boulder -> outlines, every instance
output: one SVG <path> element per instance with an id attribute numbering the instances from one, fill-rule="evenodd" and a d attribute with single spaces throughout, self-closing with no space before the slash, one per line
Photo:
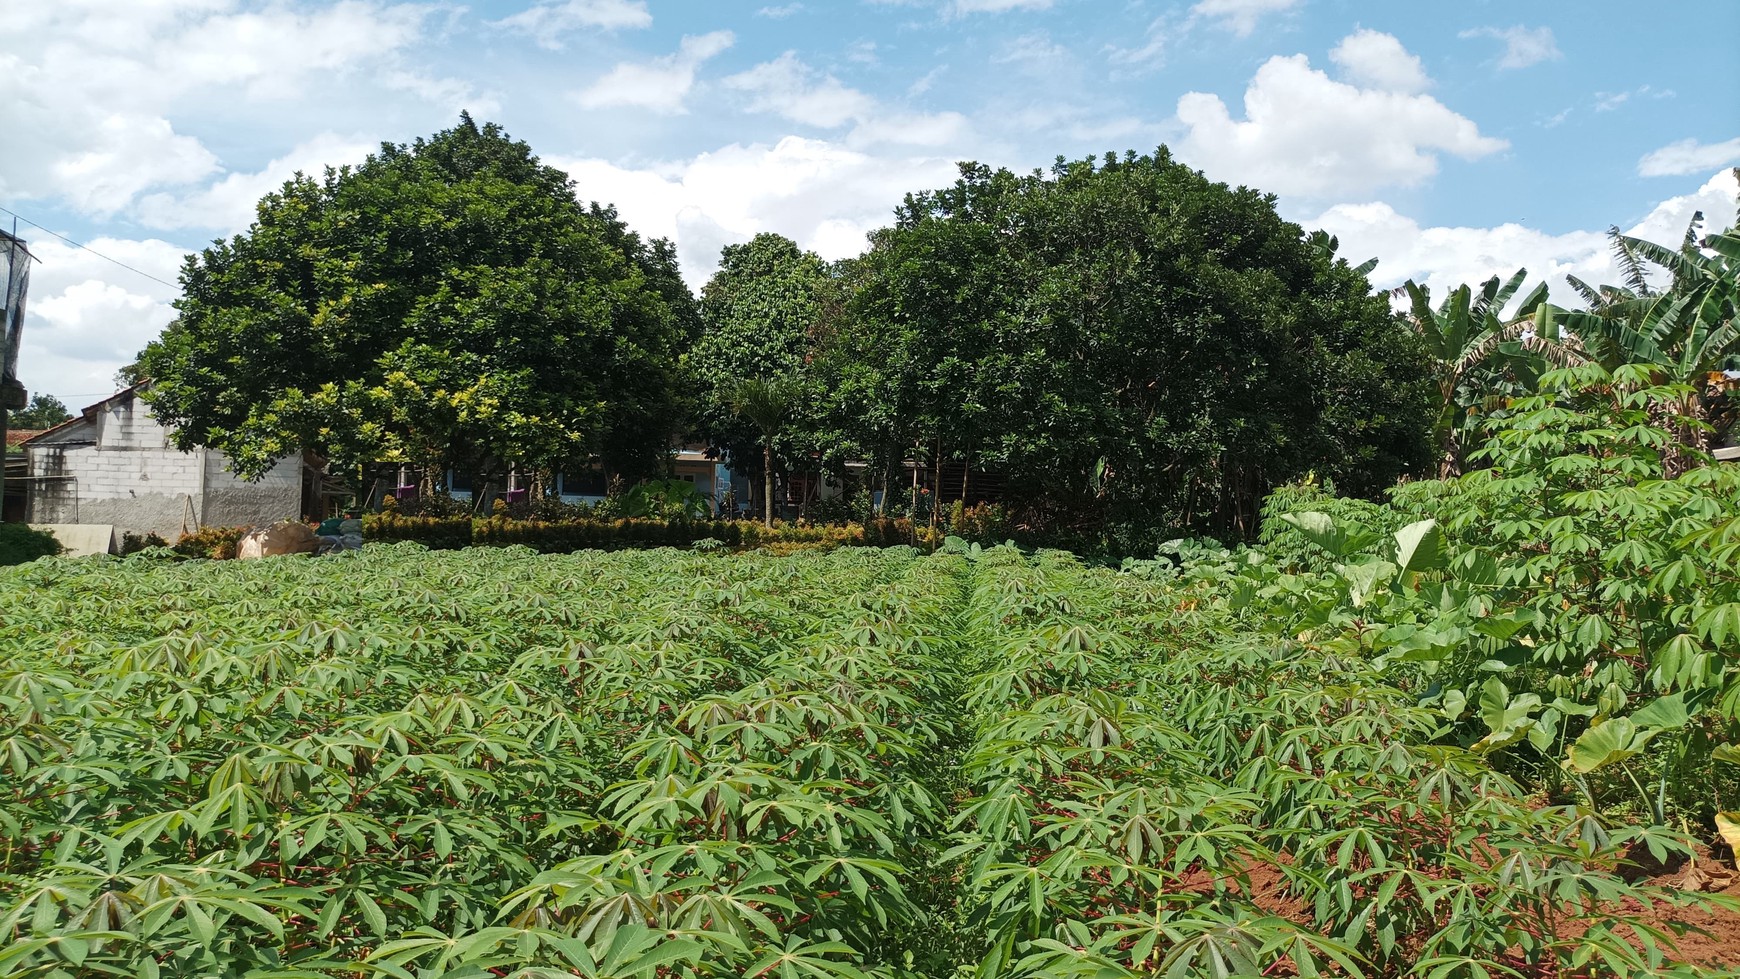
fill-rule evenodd
<path id="1" fill-rule="evenodd" d="M 237 545 L 237 557 L 241 559 L 257 558 L 288 554 L 315 553 L 319 546 L 318 537 L 310 527 L 295 521 L 283 521 L 268 527 L 258 528 L 243 536 Z"/>

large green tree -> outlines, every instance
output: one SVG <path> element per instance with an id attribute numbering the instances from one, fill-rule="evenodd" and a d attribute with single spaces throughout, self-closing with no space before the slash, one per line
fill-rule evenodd
<path id="1" fill-rule="evenodd" d="M 189 257 L 183 271 L 179 321 L 141 354 L 136 373 L 153 381 L 146 397 L 182 447 L 204 445 L 223 450 L 243 476 L 258 476 L 287 454 L 314 448 L 343 464 L 401 460 L 427 466 L 514 463 L 538 469 L 599 455 L 612 470 L 637 474 L 659 466 L 681 413 L 683 394 L 678 358 L 696 330 L 696 313 L 668 242 L 642 242 L 607 208 L 581 205 L 568 178 L 493 124 L 480 126 L 464 115 L 458 126 L 407 146 L 387 144 L 360 166 L 327 170 L 321 180 L 299 175 L 262 200 L 248 232 Z"/>
<path id="2" fill-rule="evenodd" d="M 783 236 L 764 232 L 745 242 L 724 247 L 719 269 L 703 289 L 699 304 L 702 333 L 684 360 L 697 391 L 697 434 L 731 461 L 734 467 L 749 474 L 782 458 L 787 462 L 814 448 L 814 440 L 796 437 L 814 427 L 789 424 L 814 400 L 807 393 L 810 365 L 820 330 L 831 309 L 832 273 L 827 263 Z M 741 411 L 740 394 L 746 383 L 777 379 L 785 394 L 778 430 L 769 434 Z"/>
<path id="3" fill-rule="evenodd" d="M 1431 406 L 1428 363 L 1416 336 L 1400 328 L 1385 296 L 1373 293 L 1362 269 L 1335 258 L 1333 238 L 1311 236 L 1276 215 L 1273 196 L 1216 183 L 1171 159 L 1164 147 L 1152 155 L 1058 163 L 1050 174 L 1021 175 L 967 163 L 953 187 L 907 197 L 893 226 L 875 238 L 841 343 L 852 355 L 836 359 L 836 397 L 854 400 L 866 444 L 913 445 L 1002 470 L 1007 494 L 1031 522 L 1102 533 L 1121 526 L 1148 536 L 1187 527 L 1249 531 L 1260 499 L 1272 485 L 1314 470 L 1357 492 L 1373 492 L 1426 465 Z"/>
<path id="4" fill-rule="evenodd" d="M 46 429 L 65 422 L 73 417 L 66 405 L 52 395 L 39 394 L 32 396 L 27 408 L 13 412 L 10 417 L 11 427 L 16 430 L 35 430 Z"/>

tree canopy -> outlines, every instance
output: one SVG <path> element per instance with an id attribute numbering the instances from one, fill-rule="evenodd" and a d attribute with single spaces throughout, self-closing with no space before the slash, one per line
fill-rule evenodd
<path id="1" fill-rule="evenodd" d="M 12 412 L 10 416 L 10 427 L 17 430 L 38 430 L 50 428 L 69 420 L 73 417 L 65 404 L 52 395 L 35 394 L 26 408 Z"/>
<path id="2" fill-rule="evenodd" d="M 300 174 L 263 200 L 248 231 L 190 256 L 183 270 L 178 321 L 142 353 L 136 373 L 153 381 L 145 396 L 182 448 L 203 444 L 223 451 L 243 476 L 259 476 L 286 455 L 313 448 L 342 464 L 381 461 L 463 465 L 498 459 L 538 468 L 598 455 L 615 471 L 638 473 L 654 469 L 679 421 L 682 395 L 677 359 L 696 329 L 696 311 L 668 241 L 643 241 L 620 222 L 612 208 L 581 205 L 568 178 L 493 124 L 478 126 L 467 114 L 456 127 L 410 145 L 385 144 L 361 166 L 328 169 L 320 180 Z"/>
<path id="3" fill-rule="evenodd" d="M 684 360 L 697 386 L 697 433 L 740 468 L 751 468 L 763 457 L 766 433 L 736 409 L 741 386 L 752 380 L 796 379 L 806 373 L 832 293 L 832 277 L 828 264 L 812 252 L 803 251 L 789 238 L 764 232 L 743 243 L 724 246 L 718 270 L 702 291 L 699 304 L 702 333 Z M 792 446 L 774 446 L 775 451 L 789 451 Z"/>
<path id="4" fill-rule="evenodd" d="M 1430 409 L 1429 370 L 1417 337 L 1400 327 L 1385 295 L 1373 295 L 1363 270 L 1334 257 L 1335 241 L 1281 220 L 1269 195 L 1219 184 L 1176 162 L 1163 147 L 1153 155 L 1058 163 L 1050 174 L 1024 175 L 966 163 L 955 186 L 909 196 L 860 264 L 860 285 L 832 355 L 832 389 L 862 444 L 899 457 L 916 447 L 1001 468 L 1008 496 L 1035 521 L 1101 527 L 1128 521 L 1158 534 L 1182 526 L 1246 527 L 1267 488 L 1315 469 L 1357 492 L 1376 490 L 1426 463 Z"/>

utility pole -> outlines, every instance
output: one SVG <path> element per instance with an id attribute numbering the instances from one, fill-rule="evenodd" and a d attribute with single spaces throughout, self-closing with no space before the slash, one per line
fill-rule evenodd
<path id="1" fill-rule="evenodd" d="M 30 266 L 33 259 L 24 241 L 17 236 L 15 219 L 12 234 L 0 230 L 0 341 L 4 341 L 0 348 L 0 507 L 4 500 L 4 462 L 9 411 L 26 408 L 28 393 L 17 378 L 17 364 L 20 350 Z"/>

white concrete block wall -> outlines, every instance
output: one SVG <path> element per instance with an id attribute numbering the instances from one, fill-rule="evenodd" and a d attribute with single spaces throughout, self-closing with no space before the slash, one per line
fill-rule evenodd
<path id="1" fill-rule="evenodd" d="M 60 440 L 69 444 L 39 443 L 28 448 L 32 476 L 61 477 L 33 481 L 30 519 L 34 522 L 115 524 L 120 531 L 155 532 L 172 541 L 183 531 L 198 526 L 260 525 L 299 516 L 302 468 L 298 459 L 285 459 L 257 484 L 241 481 L 228 471 L 221 454 L 207 450 L 179 451 L 169 444 L 167 429 L 150 416 L 148 406 L 135 398 L 102 407 L 91 424 L 66 432 Z"/>

